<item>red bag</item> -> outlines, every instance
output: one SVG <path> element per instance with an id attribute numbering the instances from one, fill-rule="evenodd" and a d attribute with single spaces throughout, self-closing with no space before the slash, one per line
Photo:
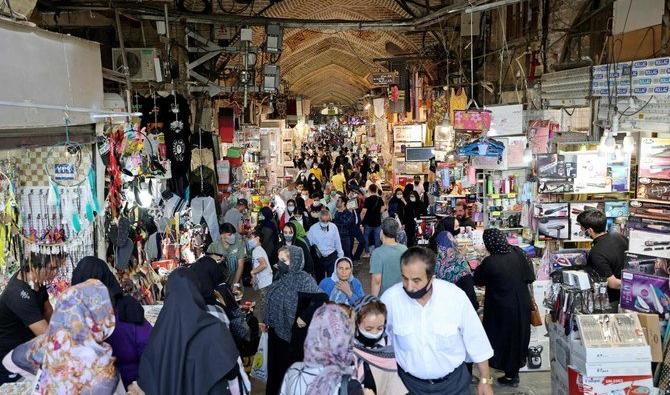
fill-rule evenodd
<path id="1" fill-rule="evenodd" d="M 458 110 L 454 112 L 454 124 L 453 126 L 454 130 L 461 130 L 476 131 L 481 132 L 490 130 L 491 120 L 491 112 L 484 110 L 465 110 L 467 111 Z"/>

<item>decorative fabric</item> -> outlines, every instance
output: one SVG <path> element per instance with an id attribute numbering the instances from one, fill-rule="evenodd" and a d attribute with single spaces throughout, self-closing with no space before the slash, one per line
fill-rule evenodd
<path id="1" fill-rule="evenodd" d="M 314 395 L 331 394 L 341 382 L 343 374 L 352 374 L 354 361 L 353 348 L 353 326 L 344 312 L 338 305 L 328 304 L 317 309 L 310 324 L 304 347 L 304 362 L 307 367 L 324 367 L 312 383 L 308 386 L 306 395 Z"/>
<path id="2" fill-rule="evenodd" d="M 91 279 L 66 290 L 60 297 L 55 307 L 47 333 L 36 338 L 18 347 L 15 351 L 17 355 L 15 361 L 25 360 L 31 361 L 32 367 L 16 363 L 32 373 L 41 365 L 41 372 L 37 380 L 36 394 L 78 394 L 85 395 L 112 394 L 117 387 L 118 377 L 114 364 L 111 346 L 103 341 L 113 333 L 115 326 L 115 317 L 107 288 L 99 280 Z"/>
<path id="3" fill-rule="evenodd" d="M 358 315 L 363 307 L 368 304 L 370 303 L 377 302 L 381 302 L 381 301 L 378 297 L 371 295 L 365 295 L 365 296 L 359 299 L 351 306 L 354 310 L 354 312 Z"/>
<path id="4" fill-rule="evenodd" d="M 495 228 L 486 229 L 483 234 L 483 240 L 486 248 L 491 255 L 503 255 L 511 252 L 511 247 L 508 242 L 503 232 Z"/>
<path id="5" fill-rule="evenodd" d="M 288 271 L 277 281 L 273 282 L 267 296 L 267 303 L 265 323 L 273 328 L 278 337 L 285 341 L 290 342 L 292 326 L 296 319 L 296 313 L 299 297 L 299 293 L 308 293 L 315 294 L 324 292 L 318 286 L 313 277 L 304 271 L 304 257 L 303 250 L 299 247 L 293 245 L 288 246 L 290 259 Z"/>
<path id="6" fill-rule="evenodd" d="M 473 275 L 467 261 L 460 253 L 451 233 L 447 231 L 441 231 L 436 238 L 438 252 L 435 271 L 437 278 L 453 283 L 468 275 Z"/>

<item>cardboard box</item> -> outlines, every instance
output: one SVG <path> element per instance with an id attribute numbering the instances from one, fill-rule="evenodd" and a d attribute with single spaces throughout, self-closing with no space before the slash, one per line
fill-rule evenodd
<path id="1" fill-rule="evenodd" d="M 653 385 L 653 378 L 651 374 L 647 375 L 621 375 L 599 376 L 585 376 L 581 374 L 571 366 L 568 370 L 569 392 L 570 395 L 598 395 L 633 394 L 649 394 L 654 392 Z"/>
<path id="2" fill-rule="evenodd" d="M 570 347 L 568 342 L 566 339 L 558 337 L 553 339 L 552 347 L 554 347 L 553 351 L 555 359 L 555 363 L 562 367 L 563 369 L 567 369 L 570 363 Z"/>
<path id="3" fill-rule="evenodd" d="M 663 358 L 662 345 L 660 329 L 660 323 L 659 316 L 655 314 L 648 314 L 638 313 L 638 317 L 641 324 L 648 344 L 651 350 L 651 358 L 652 362 L 662 362 Z"/>
<path id="4" fill-rule="evenodd" d="M 623 270 L 622 277 L 620 304 L 621 308 L 644 313 L 664 314 L 670 311 L 670 286 L 668 278 Z"/>
<path id="5" fill-rule="evenodd" d="M 573 352 L 570 359 L 570 366 L 582 374 L 589 377 L 613 376 L 626 375 L 652 375 L 651 365 L 651 361 L 635 362 L 586 362 L 582 357 L 582 355 L 578 355 Z"/>
<path id="6" fill-rule="evenodd" d="M 579 358 L 588 363 L 612 363 L 641 362 L 651 362 L 651 351 L 648 345 L 632 347 L 593 347 L 585 348 L 581 342 L 573 342 L 571 349 L 571 353 L 572 358 Z"/>

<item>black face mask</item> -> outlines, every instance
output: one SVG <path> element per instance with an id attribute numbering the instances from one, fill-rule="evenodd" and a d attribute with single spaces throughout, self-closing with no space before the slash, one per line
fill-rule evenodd
<path id="1" fill-rule="evenodd" d="M 420 299 L 424 296 L 429 292 L 432 281 L 430 281 L 426 286 L 421 289 L 417 291 L 413 291 L 413 292 L 409 291 L 403 287 L 403 289 L 408 296 L 413 299 Z"/>

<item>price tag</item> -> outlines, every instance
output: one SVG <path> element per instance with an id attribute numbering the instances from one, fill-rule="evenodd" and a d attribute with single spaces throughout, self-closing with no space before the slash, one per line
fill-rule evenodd
<path id="1" fill-rule="evenodd" d="M 508 198 L 512 199 L 516 198 L 517 194 L 516 196 L 516 193 L 509 193 L 508 196 Z"/>
<path id="2" fill-rule="evenodd" d="M 495 211 L 490 214 L 494 217 L 499 217 L 501 214 L 501 212 L 499 211 Z"/>
<path id="3" fill-rule="evenodd" d="M 499 195 L 497 194 L 491 194 L 490 197 L 490 199 L 498 199 L 499 197 Z"/>

